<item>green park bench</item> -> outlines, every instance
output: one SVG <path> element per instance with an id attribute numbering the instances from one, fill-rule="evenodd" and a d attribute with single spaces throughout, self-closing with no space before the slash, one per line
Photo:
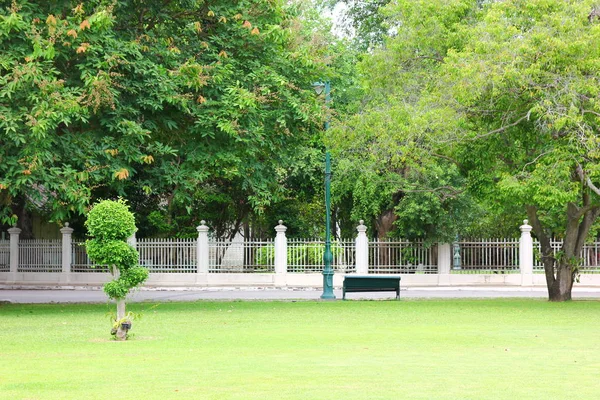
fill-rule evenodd
<path id="1" fill-rule="evenodd" d="M 373 292 L 396 291 L 396 299 L 400 300 L 400 276 L 370 276 L 350 275 L 346 275 L 343 284 L 343 298 L 345 301 L 346 293 L 349 292 Z"/>

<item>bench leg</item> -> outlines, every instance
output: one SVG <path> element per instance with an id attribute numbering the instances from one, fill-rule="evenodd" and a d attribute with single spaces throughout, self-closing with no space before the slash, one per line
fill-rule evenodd
<path id="1" fill-rule="evenodd" d="M 399 287 L 396 291 L 396 300 L 400 300 L 400 290 Z"/>
<path id="2" fill-rule="evenodd" d="M 342 300 L 345 300 L 346 292 L 346 290 L 344 286 L 343 289 L 343 296 Z"/>

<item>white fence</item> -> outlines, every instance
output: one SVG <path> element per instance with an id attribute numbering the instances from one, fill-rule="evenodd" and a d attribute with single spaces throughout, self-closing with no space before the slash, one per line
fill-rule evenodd
<path id="1" fill-rule="evenodd" d="M 0 240 L 0 272 L 9 272 L 10 270 L 10 242 L 7 240 Z"/>
<path id="2" fill-rule="evenodd" d="M 519 262 L 519 239 L 478 239 L 476 240 L 464 240 L 453 244 L 453 264 L 452 273 L 471 273 L 475 274 L 504 273 L 520 273 Z M 460 257 L 456 257 L 457 253 Z"/>
<path id="3" fill-rule="evenodd" d="M 422 242 L 412 242 L 405 240 L 368 241 L 365 233 L 366 227 L 361 223 L 357 240 L 335 240 L 331 242 L 332 267 L 338 278 L 348 273 L 371 274 L 402 274 L 404 282 L 419 282 L 426 285 L 479 284 L 492 284 L 529 285 L 541 283 L 543 267 L 539 258 L 539 243 L 514 239 L 482 239 L 462 240 L 452 244 L 436 244 L 429 246 Z M 136 241 L 140 264 L 148 269 L 155 285 L 165 282 L 198 285 L 233 283 L 246 284 L 253 282 L 258 285 L 280 284 L 285 285 L 293 281 L 300 285 L 314 285 L 323 269 L 324 240 L 286 238 L 283 224 L 276 227 L 277 238 L 266 240 L 209 240 L 207 226 L 203 224 L 198 230 L 198 239 L 140 239 Z M 102 280 L 108 271 L 107 266 L 94 266 L 87 257 L 84 242 L 71 240 L 72 228 L 64 227 L 62 240 L 19 240 L 19 228 L 10 228 L 10 241 L 0 241 L 0 282 L 25 283 L 29 281 L 94 283 Z M 583 249 L 579 273 L 584 274 L 600 274 L 600 242 L 587 244 Z M 555 240 L 552 244 L 555 255 L 561 250 L 562 242 Z"/>
<path id="4" fill-rule="evenodd" d="M 58 240 L 24 240 L 19 242 L 19 255 L 18 272 L 62 272 L 62 241 Z"/>
<path id="5" fill-rule="evenodd" d="M 139 253 L 139 264 L 148 268 L 150 273 L 197 273 L 196 255 L 197 241 L 194 239 L 164 239 L 141 239 L 137 240 L 137 249 Z"/>
<path id="6" fill-rule="evenodd" d="M 213 240 L 209 242 L 209 273 L 270 273 L 274 272 L 274 244 L 273 240 L 247 240 L 241 241 L 219 240 Z"/>
<path id="7" fill-rule="evenodd" d="M 425 274 L 433 274 L 437 273 L 437 259 L 434 255 L 435 248 L 432 246 L 426 247 L 422 241 L 411 242 L 402 239 L 396 240 L 374 240 L 369 243 L 369 273 L 378 274 L 412 274 L 416 273 Z"/>

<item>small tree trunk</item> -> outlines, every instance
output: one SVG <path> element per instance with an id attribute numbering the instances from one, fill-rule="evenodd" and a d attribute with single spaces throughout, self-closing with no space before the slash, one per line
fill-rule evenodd
<path id="1" fill-rule="evenodd" d="M 128 329 L 122 329 L 122 323 L 125 317 L 125 299 L 116 299 L 117 307 L 117 321 L 118 323 L 116 335 L 116 339 L 121 341 L 126 340 L 127 336 Z"/>

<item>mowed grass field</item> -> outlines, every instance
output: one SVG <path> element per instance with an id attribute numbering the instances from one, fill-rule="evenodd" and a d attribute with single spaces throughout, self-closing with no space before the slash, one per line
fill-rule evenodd
<path id="1" fill-rule="evenodd" d="M 110 341 L 108 313 L 113 305 L 0 305 L 0 399 L 340 399 L 596 399 L 600 397 L 600 301 L 583 301 L 555 304 L 540 300 L 404 300 L 398 301 L 147 303 L 131 304 L 128 309 L 143 315 L 139 321 L 134 321 L 131 340 L 124 342 Z"/>

